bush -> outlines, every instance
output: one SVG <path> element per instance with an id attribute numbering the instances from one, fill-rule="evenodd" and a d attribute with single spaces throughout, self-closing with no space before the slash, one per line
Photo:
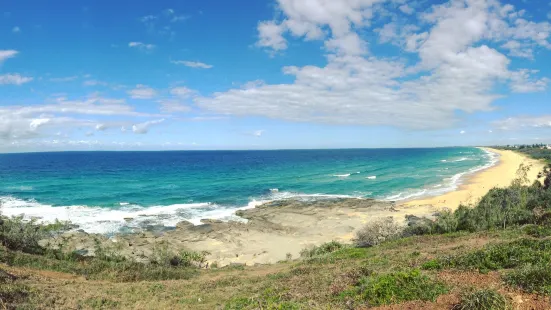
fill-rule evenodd
<path id="1" fill-rule="evenodd" d="M 301 249 L 300 256 L 304 258 L 308 258 L 316 256 L 323 255 L 330 253 L 336 252 L 337 251 L 348 247 L 347 245 L 340 243 L 336 241 L 330 241 L 332 242 L 325 243 L 319 246 L 311 248 L 306 248 L 302 250 Z"/>
<path id="2" fill-rule="evenodd" d="M 347 290 L 340 294 L 340 299 L 348 300 L 351 298 L 358 301 L 367 302 L 369 306 L 374 306 L 398 303 L 406 301 L 415 300 L 434 301 L 438 296 L 447 292 L 446 287 L 442 284 L 433 280 L 416 269 L 404 272 L 398 272 L 381 275 L 374 275 L 361 278 L 354 288 Z"/>
<path id="3" fill-rule="evenodd" d="M 404 230 L 403 227 L 395 223 L 393 217 L 377 220 L 367 224 L 356 233 L 356 238 L 355 242 L 357 247 L 367 247 L 374 246 L 386 241 L 393 240 L 400 238 Z"/>
<path id="4" fill-rule="evenodd" d="M 449 210 L 447 209 L 440 212 L 434 226 L 434 231 L 437 233 L 441 234 L 454 232 L 457 230 L 458 226 L 458 218 Z"/>
<path id="5" fill-rule="evenodd" d="M 206 256 L 211 253 L 205 251 L 201 252 L 196 252 L 187 250 L 183 250 L 176 252 L 170 249 L 167 243 L 163 242 L 155 245 L 153 249 L 153 253 L 150 259 L 150 263 L 157 265 L 171 267 L 202 267 L 206 260 Z"/>
<path id="6" fill-rule="evenodd" d="M 505 275 L 505 282 L 509 285 L 518 287 L 528 293 L 537 293 L 551 295 L 551 266 L 549 266 L 549 260 L 546 264 L 534 265 L 528 265 L 513 271 Z"/>
<path id="7" fill-rule="evenodd" d="M 537 238 L 543 238 L 549 236 L 551 236 L 551 227 L 547 227 L 536 225 L 528 225 L 524 227 L 523 228 L 523 232 L 528 235 Z"/>
<path id="8" fill-rule="evenodd" d="M 494 290 L 486 289 L 481 290 L 465 294 L 461 297 L 461 302 L 453 307 L 453 310 L 505 310 L 512 309 L 509 300 L 504 296 Z"/>
<path id="9" fill-rule="evenodd" d="M 2 245 L 11 250 L 23 251 L 29 253 L 41 254 L 45 250 L 37 243 L 41 240 L 47 237 L 47 232 L 41 225 L 37 224 L 35 220 L 25 222 L 22 217 L 16 217 L 10 218 L 4 217 L 0 217 L 0 241 Z"/>
<path id="10" fill-rule="evenodd" d="M 0 244 L 11 250 L 20 251 L 35 254 L 43 254 L 46 250 L 41 246 L 39 245 L 39 241 L 51 237 L 56 233 L 69 229 L 71 227 L 70 223 L 57 221 L 53 224 L 48 224 L 46 225 L 38 223 L 36 219 L 28 221 L 21 216 L 11 218 L 0 215 Z"/>

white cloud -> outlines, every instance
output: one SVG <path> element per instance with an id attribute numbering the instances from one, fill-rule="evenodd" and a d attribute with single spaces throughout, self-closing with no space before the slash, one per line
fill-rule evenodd
<path id="1" fill-rule="evenodd" d="M 59 82 L 68 82 L 73 81 L 79 78 L 77 77 L 79 76 L 67 76 L 69 77 L 52 78 L 49 79 L 49 81 L 58 83 Z"/>
<path id="2" fill-rule="evenodd" d="M 415 10 L 408 5 L 409 4 L 404 4 L 399 7 L 400 11 L 402 11 L 404 13 L 409 15 L 414 13 Z"/>
<path id="3" fill-rule="evenodd" d="M 381 42 L 391 42 L 409 54 L 411 58 L 387 58 L 369 54 L 367 41 L 372 19 L 387 8 L 378 5 L 384 0 L 342 0 L 326 1 L 278 0 L 279 19 L 261 22 L 258 27 L 259 37 L 257 45 L 277 52 L 288 48 L 286 35 L 307 40 L 319 39 L 325 42 L 327 63 L 322 66 L 286 66 L 281 70 L 292 78 L 293 82 L 276 84 L 251 84 L 247 87 L 215 93 L 208 97 L 198 97 L 194 100 L 199 107 L 224 115 L 259 116 L 292 121 L 355 125 L 378 125 L 430 129 L 453 126 L 467 113 L 491 111 L 495 100 L 512 92 L 542 91 L 546 88 L 548 80 L 537 76 L 534 71 L 521 68 L 512 70 L 512 60 L 498 50 L 500 46 L 519 55 L 538 48 L 551 48 L 549 41 L 551 26 L 548 22 L 532 22 L 524 19 L 525 13 L 493 0 L 455 0 L 423 10 L 423 14 L 407 16 L 394 14 L 393 18 L 404 17 L 378 29 Z M 507 45 L 511 41 L 520 41 L 520 46 Z M 301 26 L 292 30 L 289 26 L 290 22 Z M 415 18 L 422 28 L 410 23 Z M 508 87 L 510 91 L 495 91 Z M 317 35 L 306 35 L 317 30 Z"/>
<path id="4" fill-rule="evenodd" d="M 17 143 L 24 140 L 50 136 L 55 136 L 59 131 L 67 132 L 81 128 L 101 130 L 108 128 L 131 125 L 123 120 L 114 119 L 121 116 L 142 117 L 157 117 L 159 115 L 136 112 L 132 106 L 126 104 L 125 99 L 104 98 L 94 94 L 83 100 L 70 100 L 63 96 L 50 99 L 53 103 L 23 106 L 0 106 L 0 142 Z M 98 116 L 109 116 L 110 121 L 100 121 L 91 119 Z"/>
<path id="5" fill-rule="evenodd" d="M 267 21 L 265 22 L 260 22 L 258 26 L 259 37 L 259 41 L 257 42 L 257 46 L 262 47 L 270 48 L 276 51 L 285 50 L 287 47 L 287 42 L 283 35 L 285 28 L 284 26 L 273 21 Z"/>
<path id="6" fill-rule="evenodd" d="M 154 98 L 157 94 L 156 90 L 152 88 L 145 85 L 139 84 L 133 89 L 128 91 L 128 94 L 134 99 L 150 99 Z"/>
<path id="7" fill-rule="evenodd" d="M 265 130 L 257 130 L 253 132 L 252 135 L 256 137 L 261 137 L 263 135 L 264 131 Z"/>
<path id="8" fill-rule="evenodd" d="M 2 64 L 2 62 L 9 58 L 15 57 L 19 52 L 14 50 L 0 50 L 0 64 Z"/>
<path id="9" fill-rule="evenodd" d="M 16 26 L 12 28 L 12 32 L 15 33 L 20 33 L 21 31 L 20 27 Z"/>
<path id="10" fill-rule="evenodd" d="M 101 81 L 97 80 L 86 80 L 88 81 L 84 81 L 83 84 L 85 86 L 108 86 L 108 83 L 106 82 Z"/>
<path id="11" fill-rule="evenodd" d="M 460 134 L 464 134 L 467 132 L 463 130 L 462 131 L 461 129 Z"/>
<path id="12" fill-rule="evenodd" d="M 142 123 L 136 124 L 132 126 L 132 131 L 137 134 L 147 134 L 151 126 L 164 122 L 164 119 L 160 119 L 158 120 L 149 121 Z"/>
<path id="13" fill-rule="evenodd" d="M 187 98 L 194 94 L 195 92 L 195 91 L 186 87 L 182 86 L 178 87 L 175 87 L 170 90 L 170 93 L 175 96 L 182 98 Z"/>
<path id="14" fill-rule="evenodd" d="M 99 131 L 103 131 L 107 129 L 108 128 L 106 124 L 98 124 L 95 126 L 95 130 Z"/>
<path id="15" fill-rule="evenodd" d="M 170 21 L 174 23 L 175 22 L 185 21 L 186 20 L 190 18 L 190 16 L 188 15 L 180 15 L 178 16 L 174 16 Z"/>
<path id="16" fill-rule="evenodd" d="M 522 69 L 511 73 L 511 88 L 513 92 L 519 93 L 538 92 L 546 90 L 549 80 L 548 78 L 536 78 L 532 77 L 532 74 L 535 74 L 539 71 L 535 70 Z"/>
<path id="17" fill-rule="evenodd" d="M 511 56 L 524 58 L 533 59 L 533 51 L 531 47 L 524 45 L 518 41 L 514 40 L 511 40 L 502 45 L 501 44 L 501 48 L 509 50 L 509 55 Z"/>
<path id="18" fill-rule="evenodd" d="M 50 122 L 50 119 L 46 118 L 38 118 L 40 119 L 35 119 L 31 120 L 29 126 L 31 130 L 35 130 L 39 127 Z"/>
<path id="19" fill-rule="evenodd" d="M 32 77 L 28 77 L 22 76 L 19 74 L 3 74 L 5 75 L 0 75 L 0 85 L 12 84 L 13 85 L 21 85 L 25 83 L 31 82 L 33 79 Z"/>
<path id="20" fill-rule="evenodd" d="M 140 18 L 140 21 L 145 23 L 153 21 L 157 19 L 158 17 L 154 15 L 146 15 L 148 16 L 144 16 Z"/>
<path id="21" fill-rule="evenodd" d="M 171 113 L 175 112 L 176 113 L 188 112 L 192 109 L 187 105 L 183 103 L 178 100 L 172 99 L 162 99 L 164 100 L 159 100 L 158 102 L 161 106 L 161 110 L 162 112 Z"/>
<path id="22" fill-rule="evenodd" d="M 194 68 L 209 69 L 214 67 L 211 65 L 200 62 L 190 61 L 186 61 L 181 60 L 177 61 L 171 61 L 171 63 L 179 65 L 183 65 L 189 67 Z"/>
<path id="23" fill-rule="evenodd" d="M 512 117 L 505 119 L 499 120 L 492 123 L 495 128 L 502 130 L 512 130 L 516 131 L 520 129 L 551 129 L 551 115 L 540 115 L 538 116 L 522 116 Z"/>
<path id="24" fill-rule="evenodd" d="M 140 42 L 131 42 L 127 45 L 132 48 L 136 48 L 144 50 L 153 50 L 156 46 L 152 44 L 147 44 Z"/>

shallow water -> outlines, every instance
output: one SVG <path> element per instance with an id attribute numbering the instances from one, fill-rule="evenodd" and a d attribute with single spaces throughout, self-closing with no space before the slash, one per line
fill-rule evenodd
<path id="1" fill-rule="evenodd" d="M 465 175 L 492 165 L 497 161 L 496 155 L 476 148 L 435 148 L 431 149 L 362 149 L 328 150 L 234 151 L 115 152 L 85 152 L 0 154 L 0 206 L 3 214 L 10 215 L 25 214 L 51 221 L 55 219 L 70 220 L 88 232 L 106 233 L 148 225 L 160 225 L 173 226 L 184 219 L 198 224 L 201 218 L 236 219 L 233 213 L 239 209 L 254 207 L 263 201 L 296 197 L 302 199 L 319 199 L 331 197 L 355 197 L 398 200 L 443 193 L 455 189 Z"/>

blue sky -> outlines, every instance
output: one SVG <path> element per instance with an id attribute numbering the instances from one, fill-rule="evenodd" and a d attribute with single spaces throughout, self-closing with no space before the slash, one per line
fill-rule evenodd
<path id="1" fill-rule="evenodd" d="M 548 83 L 551 76 L 551 3 L 543 1 L 452 0 L 448 1 L 365 0 L 187 1 L 145 1 L 132 4 L 120 1 L 53 1 L 5 0 L 0 5 L 0 152 L 55 150 L 339 148 L 346 147 L 399 147 L 534 143 L 551 143 L 551 109 Z"/>

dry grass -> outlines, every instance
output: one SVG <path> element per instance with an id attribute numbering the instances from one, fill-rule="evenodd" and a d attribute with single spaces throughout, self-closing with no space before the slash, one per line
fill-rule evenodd
<path id="1" fill-rule="evenodd" d="M 387 242 L 373 248 L 344 248 L 337 251 L 306 259 L 264 266 L 202 270 L 196 277 L 186 280 L 150 281 L 120 283 L 107 280 L 87 280 L 83 277 L 64 273 L 12 267 L 4 265 L 0 266 L 11 274 L 24 276 L 17 281 L 37 293 L 30 301 L 34 308 L 45 309 L 206 309 L 248 309 L 278 307 L 286 309 L 346 309 L 351 305 L 337 296 L 364 278 L 376 274 L 404 271 L 413 268 L 418 268 L 428 260 L 436 256 L 458 254 L 480 248 L 490 242 L 517 238 L 520 233 L 516 231 L 502 231 L 504 232 L 468 234 L 459 233 L 433 236 L 419 236 Z M 423 273 L 444 283 L 450 288 L 450 293 L 438 297 L 435 302 L 407 302 L 403 304 L 404 308 L 388 306 L 389 309 L 412 309 L 427 308 L 457 303 L 463 290 L 473 287 L 487 287 L 503 289 L 501 281 L 485 275 L 481 278 L 473 277 L 464 281 L 455 281 L 460 277 L 447 271 L 443 272 L 425 271 Z M 533 296 L 518 292 L 512 299 L 520 296 L 527 300 L 532 300 Z M 361 308 L 361 302 L 354 306 Z"/>

